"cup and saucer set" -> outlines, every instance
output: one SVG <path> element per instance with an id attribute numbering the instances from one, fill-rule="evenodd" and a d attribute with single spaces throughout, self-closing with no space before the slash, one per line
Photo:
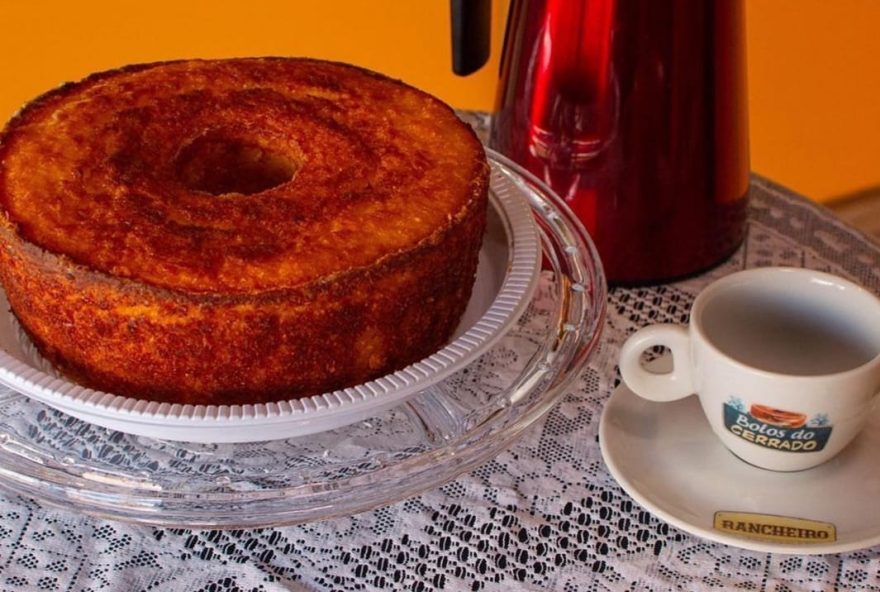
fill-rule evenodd
<path id="1" fill-rule="evenodd" d="M 736 273 L 715 282 L 698 295 L 692 307 L 689 326 L 655 325 L 638 330 L 622 347 L 620 367 L 623 380 L 605 406 L 600 426 L 600 444 L 607 467 L 623 489 L 645 508 L 676 527 L 706 539 L 757 551 L 800 554 L 819 554 L 849 551 L 880 544 L 880 462 L 880 411 L 875 404 L 880 386 L 880 301 L 868 291 L 844 279 L 816 271 L 788 268 L 761 268 Z M 659 346 L 669 351 L 646 362 Z"/>

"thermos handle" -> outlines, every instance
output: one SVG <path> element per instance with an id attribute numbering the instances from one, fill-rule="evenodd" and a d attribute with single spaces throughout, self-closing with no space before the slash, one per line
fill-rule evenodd
<path id="1" fill-rule="evenodd" d="M 461 76 L 465 76 L 477 71 L 487 62 L 490 53 L 491 15 L 491 0 L 451 0 L 452 44 L 453 68 L 454 73 Z"/>

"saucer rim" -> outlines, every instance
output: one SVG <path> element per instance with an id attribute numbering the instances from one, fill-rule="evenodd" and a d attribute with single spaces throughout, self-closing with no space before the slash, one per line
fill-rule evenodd
<path id="1" fill-rule="evenodd" d="M 599 426 L 598 435 L 601 454 L 606 467 L 617 484 L 645 510 L 676 528 L 706 540 L 752 551 L 799 555 L 821 555 L 848 552 L 866 549 L 880 544 L 880 520 L 873 536 L 856 540 L 824 544 L 794 543 L 781 543 L 734 536 L 689 522 L 681 516 L 673 514 L 662 508 L 651 499 L 650 490 L 646 491 L 629 478 L 615 458 L 615 450 L 609 450 L 609 444 L 614 439 L 609 437 L 614 430 L 609 419 L 610 411 L 615 407 L 621 405 L 621 400 L 628 396 L 638 399 L 638 395 L 634 393 L 621 381 L 604 404 Z M 880 414 L 880 403 L 872 411 L 872 420 L 877 420 L 876 414 Z"/>

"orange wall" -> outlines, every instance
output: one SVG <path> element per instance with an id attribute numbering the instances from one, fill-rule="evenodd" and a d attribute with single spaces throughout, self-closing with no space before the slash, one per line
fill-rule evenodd
<path id="1" fill-rule="evenodd" d="M 0 120 L 4 121 L 25 101 L 64 81 L 79 79 L 89 73 L 130 63 L 192 57 L 221 57 L 263 55 L 299 55 L 346 61 L 372 68 L 441 96 L 452 104 L 467 108 L 490 108 L 493 100 L 507 0 L 495 0 L 496 24 L 492 53 L 495 64 L 468 78 L 455 77 L 451 71 L 449 0 L 148 0 L 141 2 L 97 0 L 0 0 Z"/>
<path id="2" fill-rule="evenodd" d="M 880 185 L 880 0 L 747 0 L 751 151 L 753 169 L 813 197 L 824 199 Z"/>
<path id="3" fill-rule="evenodd" d="M 5 120 L 25 101 L 64 81 L 128 63 L 187 57 L 215 57 L 245 55 L 308 55 L 357 63 L 405 80 L 462 107 L 491 109 L 504 16 L 509 0 L 495 0 L 493 58 L 488 67 L 466 80 L 450 74 L 448 0 L 211 0 L 151 0 L 135 3 L 100 0 L 0 0 L 0 120 Z M 747 0 L 752 163 L 755 170 L 813 197 L 824 199 L 880 184 L 880 0 Z"/>

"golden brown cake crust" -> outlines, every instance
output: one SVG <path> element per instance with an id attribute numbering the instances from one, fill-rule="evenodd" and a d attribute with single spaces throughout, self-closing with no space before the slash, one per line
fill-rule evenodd
<path id="1" fill-rule="evenodd" d="M 43 354 L 76 380 L 103 390 L 142 398 L 190 403 L 243 403 L 294 398 L 355 384 L 406 365 L 435 351 L 449 338 L 470 295 L 485 218 L 488 170 L 482 149 L 472 132 L 442 102 L 403 84 L 348 65 L 300 59 L 260 59 L 175 62 L 135 66 L 96 75 L 46 94 L 26 107 L 0 135 L 0 276 L 14 312 Z"/>

